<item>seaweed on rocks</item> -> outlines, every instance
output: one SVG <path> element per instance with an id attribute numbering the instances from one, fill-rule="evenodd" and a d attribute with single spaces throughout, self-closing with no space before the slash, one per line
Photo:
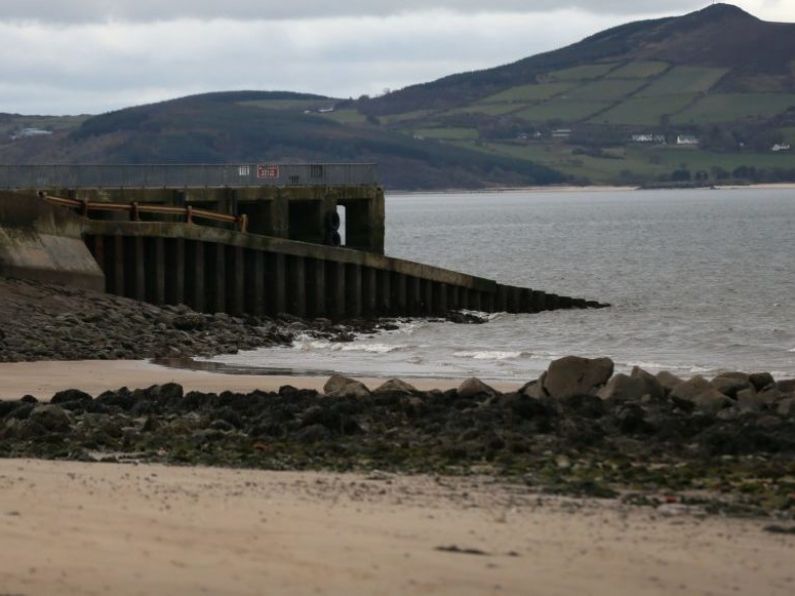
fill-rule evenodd
<path id="1" fill-rule="evenodd" d="M 48 406 L 27 401 L 0 402 L 0 456 L 92 460 L 121 459 L 189 465 L 197 464 L 282 470 L 366 470 L 442 474 L 486 474 L 527 485 L 538 491 L 611 499 L 629 491 L 652 503 L 658 494 L 676 494 L 680 500 L 706 494 L 710 511 L 787 516 L 795 515 L 795 418 L 778 415 L 772 409 L 731 415 L 681 407 L 670 395 L 632 399 L 603 399 L 593 394 L 534 398 L 519 392 L 502 393 L 470 380 L 458 390 L 422 391 L 395 380 L 372 392 L 353 379 L 334 377 L 324 393 L 284 385 L 278 392 L 222 393 L 184 392 L 181 386 L 172 384 L 133 390 L 124 388 L 93 397 L 76 390 L 60 392 Z"/>

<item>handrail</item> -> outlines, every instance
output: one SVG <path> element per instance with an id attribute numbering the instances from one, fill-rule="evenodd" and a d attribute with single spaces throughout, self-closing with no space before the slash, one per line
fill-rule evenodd
<path id="1" fill-rule="evenodd" d="M 191 206 L 182 207 L 159 205 L 141 204 L 136 202 L 128 203 L 106 202 L 91 202 L 87 200 L 58 197 L 40 193 L 41 197 L 54 205 L 79 209 L 82 215 L 87 218 L 89 211 L 129 212 L 131 221 L 140 221 L 140 214 L 145 213 L 184 216 L 186 223 L 193 224 L 195 219 L 201 219 L 234 224 L 241 233 L 247 232 L 248 224 L 248 219 L 246 214 L 236 216 L 203 209 L 198 209 Z"/>

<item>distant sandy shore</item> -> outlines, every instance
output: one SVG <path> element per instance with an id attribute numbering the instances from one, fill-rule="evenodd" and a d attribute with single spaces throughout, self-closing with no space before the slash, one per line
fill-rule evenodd
<path id="1" fill-rule="evenodd" d="M 526 489 L 479 479 L 345 475 L 307 472 L 276 472 L 0 459 L 0 548 L 0 591 L 9 594 L 511 594 L 565 595 L 740 594 L 785 595 L 795 592 L 795 573 L 792 566 L 795 536 L 764 532 L 765 522 L 697 516 L 670 507 L 655 510 L 622 506 L 613 501 L 582 501 L 533 495 Z"/>
<path id="2" fill-rule="evenodd" d="M 28 394 L 45 401 L 59 391 L 67 389 L 79 389 L 95 396 L 104 391 L 115 390 L 125 386 L 132 389 L 173 382 L 183 385 L 186 391 L 218 392 L 229 391 L 247 393 L 258 389 L 264 391 L 277 391 L 282 385 L 291 385 L 298 388 L 321 390 L 328 376 L 262 375 L 239 375 L 171 368 L 142 361 L 43 361 L 45 362 L 0 363 L 0 399 L 17 399 Z M 457 388 L 463 379 L 402 378 L 421 390 Z M 384 382 L 386 378 L 360 377 L 359 379 L 372 389 Z M 522 383 L 490 383 L 500 391 L 517 389 Z"/>

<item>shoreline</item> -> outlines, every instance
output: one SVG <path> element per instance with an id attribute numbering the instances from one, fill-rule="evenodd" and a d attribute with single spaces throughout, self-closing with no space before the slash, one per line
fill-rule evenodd
<path id="1" fill-rule="evenodd" d="M 253 374 L 229 374 L 200 370 L 168 367 L 143 360 L 90 361 L 51 361 L 0 363 L 0 400 L 14 400 L 30 394 L 41 401 L 48 401 L 56 392 L 76 389 L 95 395 L 107 391 L 114 391 L 124 386 L 130 389 L 144 389 L 151 386 L 177 382 L 188 391 L 217 392 L 229 391 L 246 393 L 257 390 L 276 393 L 282 386 L 290 385 L 302 389 L 321 391 L 329 375 Z M 402 379 L 423 391 L 435 389 L 443 390 L 457 388 L 463 379 L 445 378 L 406 378 Z M 371 376 L 358 378 L 369 387 L 374 388 L 386 381 L 388 377 Z M 524 383 L 494 382 L 492 386 L 501 391 L 515 391 Z"/>
<path id="2" fill-rule="evenodd" d="M 559 186 L 503 187 L 479 189 L 451 189 L 429 190 L 385 190 L 387 196 L 402 196 L 448 194 L 476 194 L 499 193 L 547 193 L 628 192 L 642 190 L 640 186 L 624 186 L 602 185 L 578 186 L 565 185 Z M 664 188 L 651 190 L 669 190 L 673 191 L 688 190 L 795 190 L 795 182 L 790 183 L 766 183 L 743 185 L 714 185 L 714 188 L 705 187 L 697 188 Z"/>

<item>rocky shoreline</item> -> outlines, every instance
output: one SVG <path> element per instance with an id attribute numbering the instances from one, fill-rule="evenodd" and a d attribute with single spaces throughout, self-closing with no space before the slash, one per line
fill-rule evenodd
<path id="1" fill-rule="evenodd" d="M 569 357 L 553 362 L 541 377 L 515 392 L 501 393 L 475 378 L 452 391 L 419 391 L 396 378 L 374 388 L 341 376 L 330 377 L 322 392 L 285 386 L 275 393 L 186 393 L 175 383 L 132 391 L 125 388 L 93 397 L 75 389 L 56 394 L 48 405 L 30 397 L 0 403 L 0 457 L 29 457 L 91 461 L 152 462 L 284 470 L 382 471 L 447 475 L 488 475 L 530 486 L 535 490 L 569 495 L 619 498 L 629 503 L 684 507 L 708 513 L 775 516 L 787 520 L 795 518 L 795 380 L 776 380 L 766 373 L 727 373 L 710 380 L 699 377 L 684 380 L 667 373 L 654 375 L 637 368 L 630 375 L 614 374 L 612 360 Z"/>
<path id="2" fill-rule="evenodd" d="M 355 335 L 396 328 L 393 319 L 333 321 L 326 319 L 303 320 L 287 315 L 276 317 L 234 317 L 223 313 L 209 314 L 198 313 L 183 305 L 161 307 L 117 296 L 34 282 L 0 278 L 0 362 L 25 362 L 47 360 L 125 360 L 176 357 L 210 356 L 278 345 L 290 345 L 299 334 L 340 342 L 352 341 Z M 453 312 L 445 319 L 459 323 L 479 323 L 484 321 L 475 316 Z"/>

